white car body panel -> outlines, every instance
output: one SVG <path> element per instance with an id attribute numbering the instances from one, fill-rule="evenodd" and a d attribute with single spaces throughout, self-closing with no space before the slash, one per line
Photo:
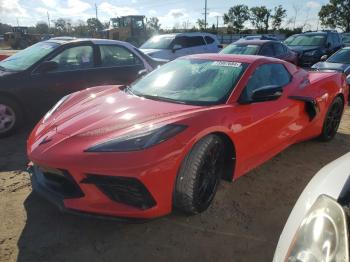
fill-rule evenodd
<path id="1" fill-rule="evenodd" d="M 278 262 L 284 261 L 295 234 L 307 212 L 319 196 L 323 194 L 327 195 L 335 199 L 338 199 L 346 183 L 350 177 L 350 153 L 347 154 L 337 159 L 324 167 L 313 177 L 304 190 L 297 201 L 286 223 L 278 242 L 273 261 Z"/>
<path id="2" fill-rule="evenodd" d="M 208 33 L 181 33 L 177 34 L 172 34 L 166 35 L 174 38 L 184 36 L 188 37 L 201 36 L 205 38 L 207 35 L 215 40 L 213 43 L 209 44 L 180 49 L 173 52 L 171 49 L 150 49 L 140 48 L 141 51 L 150 56 L 154 58 L 156 58 L 168 60 L 173 60 L 179 57 L 185 56 L 188 55 L 204 53 L 216 53 L 220 51 L 219 47 L 218 47 L 220 43 L 219 42 L 216 36 Z"/>

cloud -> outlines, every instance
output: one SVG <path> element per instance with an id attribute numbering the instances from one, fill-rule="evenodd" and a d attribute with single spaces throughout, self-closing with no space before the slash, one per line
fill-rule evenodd
<path id="1" fill-rule="evenodd" d="M 186 11 L 183 9 L 171 9 L 168 14 L 170 16 L 171 16 L 176 19 L 177 18 L 182 17 L 186 15 Z"/>
<path id="2" fill-rule="evenodd" d="M 57 6 L 57 1 L 55 0 L 41 0 L 41 1 L 46 7 L 53 8 Z"/>
<path id="3" fill-rule="evenodd" d="M 222 13 L 216 12 L 209 12 L 209 15 L 207 16 L 211 17 L 215 17 L 216 19 L 217 16 L 222 17 L 223 16 Z"/>
<path id="4" fill-rule="evenodd" d="M 0 0 L 0 17 L 6 17 L 4 16 L 11 15 L 13 18 L 18 17 L 27 17 L 29 16 L 26 10 L 19 4 L 19 0 L 10 0 L 12 1 L 4 0 Z"/>
<path id="5" fill-rule="evenodd" d="M 157 13 L 157 11 L 153 9 L 152 9 L 148 11 L 149 15 L 151 16 L 155 16 Z"/>
<path id="6" fill-rule="evenodd" d="M 123 6 L 119 6 L 113 5 L 107 2 L 102 2 L 98 7 L 99 10 L 101 14 L 103 14 L 104 17 L 110 19 L 108 18 L 120 16 L 135 15 L 139 14 L 139 11 L 136 9 L 129 7 Z"/>
<path id="7" fill-rule="evenodd" d="M 308 8 L 315 9 L 319 9 L 321 7 L 320 3 L 319 3 L 315 1 L 309 1 L 306 3 L 306 7 Z"/>

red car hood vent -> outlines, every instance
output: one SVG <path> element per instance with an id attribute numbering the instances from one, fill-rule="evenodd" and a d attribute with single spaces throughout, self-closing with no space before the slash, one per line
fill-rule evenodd
<path id="1" fill-rule="evenodd" d="M 49 120 L 46 126 L 48 128 L 56 127 L 56 132 L 66 135 L 98 135 L 116 131 L 136 125 L 169 117 L 187 112 L 191 112 L 196 109 L 202 110 L 203 107 L 179 104 L 152 100 L 128 94 L 122 91 L 116 91 L 114 88 L 113 92 L 103 92 L 95 94 L 85 92 L 76 97 L 74 97 L 59 108 Z"/>

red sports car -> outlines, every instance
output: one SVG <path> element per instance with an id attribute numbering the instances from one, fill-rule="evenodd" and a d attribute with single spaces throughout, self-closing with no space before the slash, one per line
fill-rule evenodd
<path id="1" fill-rule="evenodd" d="M 307 72 L 287 62 L 268 57 L 210 54 L 204 54 L 185 57 L 166 64 L 129 86 L 95 87 L 66 96 L 52 108 L 34 129 L 28 141 L 28 154 L 31 164 L 33 189 L 68 212 L 128 218 L 152 218 L 167 214 L 175 207 L 189 214 L 195 214 L 206 210 L 214 198 L 220 179 L 234 180 L 271 158 L 292 144 L 315 137 L 325 141 L 332 139 L 337 131 L 349 92 L 345 77 L 339 73 Z"/>

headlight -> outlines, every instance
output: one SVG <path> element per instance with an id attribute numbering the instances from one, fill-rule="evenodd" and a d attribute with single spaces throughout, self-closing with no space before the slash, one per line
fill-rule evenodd
<path id="1" fill-rule="evenodd" d="M 70 96 L 71 95 L 67 95 L 65 96 L 54 105 L 45 115 L 43 119 L 43 123 L 44 122 L 59 108 Z"/>
<path id="2" fill-rule="evenodd" d="M 348 261 L 349 257 L 348 244 L 348 236 L 347 221 L 345 213 L 342 207 L 333 199 L 325 195 L 321 195 L 315 202 L 301 223 L 294 237 L 293 242 L 284 261 L 293 262 L 317 262 L 321 261 L 325 262 Z"/>
<path id="3" fill-rule="evenodd" d="M 308 51 L 304 52 L 304 55 L 311 56 L 317 55 L 316 54 L 320 51 L 316 50 L 312 50 L 314 51 Z"/>
<path id="4" fill-rule="evenodd" d="M 108 141 L 101 144 L 96 145 L 86 150 L 86 152 L 122 152 L 142 150 L 158 144 L 163 142 L 179 133 L 184 130 L 187 126 L 175 124 L 170 124 L 159 127 L 147 129 L 141 129 L 136 132 L 129 135 Z"/>

